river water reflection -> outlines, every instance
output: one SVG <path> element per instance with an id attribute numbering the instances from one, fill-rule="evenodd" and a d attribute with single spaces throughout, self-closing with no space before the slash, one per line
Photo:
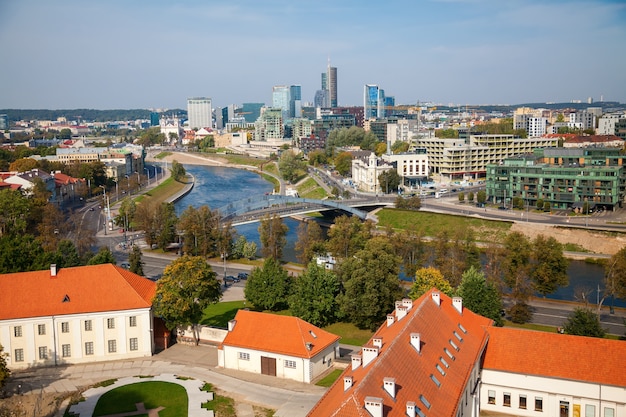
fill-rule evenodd
<path id="1" fill-rule="evenodd" d="M 218 209 L 230 203 L 257 195 L 261 198 L 265 193 L 272 192 L 272 185 L 254 172 L 232 168 L 191 165 L 186 165 L 185 169 L 195 177 L 195 186 L 190 193 L 175 204 L 177 215 L 181 214 L 188 206 L 199 207 L 207 204 L 211 209 Z M 590 297 L 591 302 L 596 303 L 599 285 L 601 298 L 604 287 L 602 282 L 604 270 L 601 266 L 586 263 L 582 261 L 571 261 L 568 270 L 570 285 L 559 290 L 547 298 L 563 300 L 573 300 L 577 288 L 584 288 L 593 291 Z M 300 222 L 286 217 L 283 222 L 288 226 L 287 243 L 283 252 L 283 261 L 296 262 L 295 245 L 297 238 L 297 230 Z M 236 227 L 237 233 L 246 237 L 247 240 L 256 242 L 260 249 L 258 222 Z M 615 299 L 614 306 L 626 307 L 626 301 Z M 604 305 L 610 305 L 611 301 L 607 300 Z"/>

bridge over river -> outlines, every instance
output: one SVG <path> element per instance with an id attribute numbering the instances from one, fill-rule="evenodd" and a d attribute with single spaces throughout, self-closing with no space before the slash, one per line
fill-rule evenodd
<path id="1" fill-rule="evenodd" d="M 231 203 L 218 209 L 223 221 L 231 221 L 233 226 L 256 222 L 268 215 L 277 215 L 281 217 L 331 210 L 339 210 L 364 220 L 368 218 L 368 212 L 359 209 L 365 207 L 380 207 L 393 205 L 393 199 L 387 198 L 363 198 L 343 200 L 320 200 L 294 197 L 272 194 L 251 197 Z"/>

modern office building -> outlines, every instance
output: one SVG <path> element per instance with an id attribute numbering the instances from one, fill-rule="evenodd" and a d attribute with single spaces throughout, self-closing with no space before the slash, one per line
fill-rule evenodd
<path id="1" fill-rule="evenodd" d="M 283 109 L 279 108 L 265 108 L 258 120 L 255 123 L 255 128 L 254 137 L 255 141 L 265 141 L 282 140 L 284 136 Z"/>
<path id="2" fill-rule="evenodd" d="M 327 69 L 327 78 L 326 76 L 328 94 L 330 107 L 333 108 L 338 106 L 337 85 L 337 67 L 331 67 L 329 62 Z"/>
<path id="3" fill-rule="evenodd" d="M 289 108 L 289 118 L 296 118 L 301 117 L 302 109 L 302 102 L 301 85 L 290 85 Z"/>
<path id="4" fill-rule="evenodd" d="M 385 113 L 385 97 L 384 90 L 380 89 L 378 85 L 365 84 L 364 89 L 364 116 L 365 120 L 376 118 L 380 118 L 384 117 Z"/>
<path id="5" fill-rule="evenodd" d="M 278 86 L 274 86 L 272 90 L 272 109 L 281 108 L 283 115 L 283 120 L 289 119 L 290 109 L 290 87 L 285 85 L 280 85 Z"/>
<path id="6" fill-rule="evenodd" d="M 151 112 L 150 115 L 150 127 L 159 126 L 160 114 L 157 112 Z"/>
<path id="7" fill-rule="evenodd" d="M 538 200 L 550 203 L 551 208 L 564 209 L 575 208 L 586 202 L 596 207 L 602 207 L 610 211 L 621 206 L 624 200 L 626 185 L 626 174 L 624 170 L 625 155 L 621 153 L 621 148 L 551 148 L 535 150 L 533 154 L 529 154 L 506 158 L 500 163 L 487 165 L 486 190 L 489 200 L 495 203 L 510 204 L 513 198 L 521 198 L 529 208 L 535 206 Z"/>
<path id="8" fill-rule="evenodd" d="M 393 164 L 398 174 L 401 178 L 401 184 L 409 188 L 418 186 L 427 181 L 429 173 L 427 150 L 423 148 L 417 148 L 410 151 L 396 154 L 390 152 L 388 147 L 388 152 L 382 155 L 382 159 L 388 163 Z"/>
<path id="9" fill-rule="evenodd" d="M 4 131 L 9 129 L 9 125 L 8 116 L 7 114 L 0 114 L 0 131 Z"/>
<path id="10" fill-rule="evenodd" d="M 485 177 L 488 164 L 499 164 L 507 158 L 517 155 L 532 153 L 535 148 L 553 148 L 558 146 L 559 137 L 522 138 L 512 135 L 486 134 L 482 135 L 470 135 L 468 140 L 458 139 L 449 139 L 433 137 L 420 137 L 417 141 L 416 145 L 427 149 L 431 174 L 436 174 L 447 180 L 469 180 Z"/>
<path id="11" fill-rule="evenodd" d="M 188 123 L 190 129 L 197 129 L 209 127 L 213 127 L 212 122 L 212 103 L 210 98 L 202 97 L 196 97 L 187 99 Z"/>
<path id="12" fill-rule="evenodd" d="M 312 133 L 323 140 L 326 140 L 329 132 L 335 129 L 348 128 L 355 126 L 356 122 L 355 115 L 347 113 L 343 113 L 341 114 L 323 114 L 320 118 L 313 120 Z"/>
<path id="13" fill-rule="evenodd" d="M 242 106 L 237 113 L 237 115 L 242 115 L 247 123 L 254 123 L 260 117 L 261 109 L 266 105 L 263 103 L 243 103 Z"/>

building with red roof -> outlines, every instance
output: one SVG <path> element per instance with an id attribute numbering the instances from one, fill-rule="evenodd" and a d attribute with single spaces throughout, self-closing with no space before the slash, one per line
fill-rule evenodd
<path id="1" fill-rule="evenodd" d="M 229 331 L 218 349 L 218 363 L 224 368 L 264 374 L 309 383 L 321 375 L 331 370 L 338 348 L 339 337 L 323 330 L 299 318 L 244 310 L 239 310 L 234 319 L 229 322 Z"/>
<path id="2" fill-rule="evenodd" d="M 56 265 L 52 265 L 49 270 L 4 274 L 0 275 L 0 293 L 2 297 L 0 304 L 0 343 L 8 355 L 7 363 L 11 370 L 41 365 L 55 365 L 67 363 L 79 363 L 151 356 L 155 347 L 153 332 L 155 325 L 152 313 L 152 299 L 156 290 L 156 283 L 122 268 L 109 264 L 56 269 Z"/>

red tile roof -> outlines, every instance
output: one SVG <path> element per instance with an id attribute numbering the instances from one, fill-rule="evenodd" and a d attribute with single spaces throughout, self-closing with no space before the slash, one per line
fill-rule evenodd
<path id="1" fill-rule="evenodd" d="M 437 291 L 432 289 L 414 302 L 406 316 L 397 321 L 397 309 L 395 322 L 389 326 L 383 324 L 365 347 L 372 347 L 375 338 L 382 338 L 382 345 L 376 358 L 370 363 L 352 370 L 351 365 L 307 415 L 318 417 L 339 416 L 343 417 L 360 416 L 371 416 L 364 408 L 365 397 L 382 397 L 385 417 L 406 416 L 406 405 L 410 400 L 428 416 L 456 416 L 458 403 L 463 390 L 468 383 L 474 365 L 478 362 L 489 337 L 484 327 L 491 325 L 492 321 L 465 309 L 461 315 L 453 305 L 450 297 L 440 293 L 440 306 L 433 300 L 432 293 Z M 387 377 L 395 378 L 396 393 L 395 400 L 383 389 L 383 380 Z M 411 335 L 419 332 L 422 350 L 418 353 L 411 343 Z M 353 377 L 353 385 L 344 392 L 344 377 Z M 430 410 L 420 400 L 421 394 L 430 404 Z M 444 347 L 454 356 L 454 361 L 445 354 Z M 436 369 L 437 363 L 445 371 L 444 376 Z M 440 383 L 439 388 L 431 378 L 433 374 Z M 450 339 L 460 348 L 457 352 L 450 343 Z M 444 358 L 449 367 L 445 367 L 440 358 Z M 464 340 L 459 341 L 454 332 Z"/>
<path id="2" fill-rule="evenodd" d="M 528 375 L 532 375 L 619 386 L 626 386 L 626 342 L 622 341 L 509 328 L 488 327 L 489 341 L 484 360 L 483 369 Z"/>
<path id="3" fill-rule="evenodd" d="M 122 268 L 109 264 L 86 266 L 59 269 L 56 276 L 52 278 L 50 270 L 4 274 L 0 275 L 0 293 L 2 297 L 0 304 L 0 320 L 58 315 L 113 311 L 150 307 L 156 290 L 156 283 Z"/>
<path id="4" fill-rule="evenodd" d="M 243 310 L 239 310 L 235 318 L 236 323 L 233 330 L 228 333 L 221 345 L 240 347 L 262 351 L 271 352 L 305 358 L 311 358 L 337 341 L 339 337 L 323 330 L 297 317 L 287 316 Z M 307 343 L 311 343 L 311 349 L 307 349 Z"/>

